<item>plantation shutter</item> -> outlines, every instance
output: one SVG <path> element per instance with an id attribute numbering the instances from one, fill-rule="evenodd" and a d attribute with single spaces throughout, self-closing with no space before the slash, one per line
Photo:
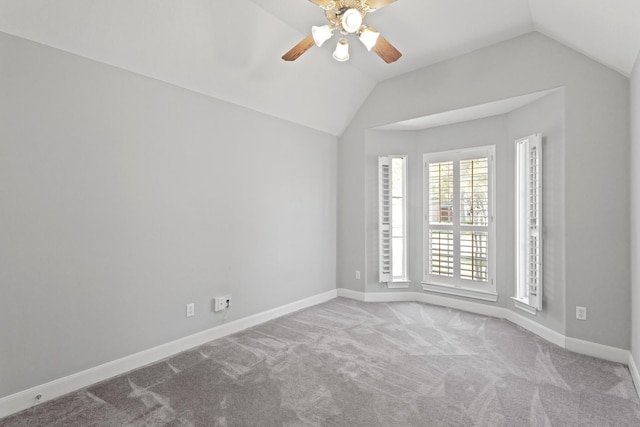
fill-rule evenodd
<path id="1" fill-rule="evenodd" d="M 524 194 L 520 197 L 521 209 L 519 228 L 524 242 L 519 245 L 523 253 L 520 255 L 519 264 L 521 280 L 525 280 L 526 292 L 528 296 L 528 304 L 537 310 L 542 310 L 542 294 L 543 288 L 542 263 L 543 257 L 542 230 L 542 139 L 540 134 L 536 134 L 518 141 L 521 155 L 521 165 L 522 169 L 520 177 Z"/>
<path id="2" fill-rule="evenodd" d="M 429 153 L 423 155 L 424 165 L 424 225 L 423 232 L 424 261 L 423 290 L 466 296 L 493 301 L 497 299 L 495 275 L 495 229 L 494 212 L 495 146 L 485 146 L 466 149 Z"/>
<path id="3" fill-rule="evenodd" d="M 379 283 L 387 283 L 392 281 L 392 241 L 391 237 L 392 213 L 391 204 L 392 206 L 391 193 L 391 157 L 383 156 L 378 157 L 379 177 L 379 273 Z"/>

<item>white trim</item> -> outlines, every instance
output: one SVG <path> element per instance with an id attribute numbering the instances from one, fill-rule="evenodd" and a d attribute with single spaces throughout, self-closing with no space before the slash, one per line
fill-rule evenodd
<path id="1" fill-rule="evenodd" d="M 422 282 L 422 286 L 423 290 L 429 292 L 441 293 L 468 298 L 483 300 L 492 302 L 496 302 L 499 296 L 497 293 L 489 291 L 475 290 L 446 285 L 442 285 Z"/>
<path id="2" fill-rule="evenodd" d="M 596 343 L 582 340 L 570 337 L 566 337 L 566 349 L 572 351 L 582 354 L 627 365 L 629 363 L 630 351 Z"/>
<path id="3" fill-rule="evenodd" d="M 537 309 L 534 307 L 528 304 L 528 298 L 527 300 L 523 300 L 519 299 L 516 297 L 511 297 L 512 300 L 515 308 L 517 308 L 531 315 L 536 316 L 537 314 Z"/>
<path id="4" fill-rule="evenodd" d="M 543 189 L 543 153 L 542 134 L 538 133 L 515 141 L 516 147 L 516 183 L 515 187 L 516 212 L 515 219 L 517 232 L 515 236 L 516 282 L 515 291 L 516 307 L 529 313 L 535 315 L 532 310 L 542 310 L 544 254 Z"/>
<path id="5" fill-rule="evenodd" d="M 470 282 L 487 293 L 495 294 L 495 299 L 479 298 L 485 300 L 494 302 L 498 300 L 496 277 L 496 230 L 497 218 L 496 201 L 496 145 L 491 145 L 461 149 L 457 149 L 423 154 L 423 178 L 422 214 L 423 232 L 422 238 L 423 244 L 423 272 L 422 283 L 443 285 L 458 288 L 463 288 Z M 445 162 L 453 164 L 453 212 L 461 212 L 460 202 L 461 182 L 460 162 L 472 159 L 476 157 L 488 158 L 488 224 L 484 226 L 473 226 L 461 224 L 459 214 L 455 214 L 451 224 L 430 224 L 430 164 Z M 464 280 L 461 276 L 460 265 L 461 250 L 460 245 L 462 233 L 466 231 L 486 231 L 488 238 L 487 259 L 487 282 Z M 431 231 L 444 231 L 453 234 L 453 271 L 451 276 L 447 277 L 431 273 Z M 474 298 L 473 291 L 469 292 L 443 292 L 459 296 Z M 429 291 L 442 292 L 435 289 L 424 289 Z"/>
<path id="6" fill-rule="evenodd" d="M 542 325 L 528 317 L 526 317 L 518 313 L 505 308 L 503 308 L 505 315 L 503 318 L 550 342 L 563 348 L 566 348 L 566 337 L 562 334 Z"/>
<path id="7" fill-rule="evenodd" d="M 635 388 L 639 396 L 640 394 L 640 372 L 639 372 L 632 353 L 630 351 L 628 365 Z"/>
<path id="8" fill-rule="evenodd" d="M 416 301 L 415 292 L 367 292 L 364 297 L 364 301 L 369 302 L 409 302 Z"/>
<path id="9" fill-rule="evenodd" d="M 408 289 L 411 283 L 411 281 L 403 280 L 401 280 L 397 281 L 388 282 L 386 286 L 390 289 Z"/>
<path id="10" fill-rule="evenodd" d="M 358 291 L 356 291 L 344 288 L 338 288 L 337 291 L 337 296 L 360 301 L 364 302 L 365 300 L 366 293 Z"/>
<path id="11" fill-rule="evenodd" d="M 447 307 L 478 314 L 507 320 L 550 342 L 568 350 L 578 353 L 626 365 L 630 363 L 630 351 L 618 348 L 590 342 L 568 337 L 507 308 L 466 300 L 456 299 L 438 295 L 415 292 L 361 292 L 343 289 L 338 289 L 338 296 L 369 302 L 388 302 L 411 301 L 420 302 Z M 634 379 L 640 386 L 640 376 L 636 371 Z"/>
<path id="12" fill-rule="evenodd" d="M 163 359 L 175 354 L 305 308 L 320 304 L 336 297 L 341 297 L 368 302 L 398 302 L 413 301 L 448 307 L 482 315 L 505 319 L 559 346 L 575 352 L 623 364 L 628 365 L 637 391 L 640 390 L 640 374 L 630 351 L 568 337 L 563 335 L 506 308 L 431 294 L 416 292 L 362 292 L 341 288 L 333 290 L 225 324 L 119 359 L 10 395 L 0 399 L 0 419 L 35 405 L 89 386 L 96 383 Z M 43 397 L 36 402 L 37 394 Z"/>
<path id="13" fill-rule="evenodd" d="M 430 304 L 448 307 L 467 312 L 498 318 L 503 318 L 503 309 L 492 304 L 491 305 L 479 303 L 474 301 L 450 298 L 450 297 L 432 294 L 418 293 L 421 297 L 421 301 Z"/>
<path id="14" fill-rule="evenodd" d="M 460 310 L 488 316 L 500 318 L 504 318 L 503 308 L 492 305 L 482 304 L 470 301 L 450 298 L 438 295 L 415 292 L 362 292 L 339 288 L 338 291 L 338 296 L 366 302 L 419 302 L 452 308 Z"/>
<path id="15" fill-rule="evenodd" d="M 407 279 L 408 271 L 407 231 L 408 167 L 408 155 L 387 155 L 378 157 L 378 248 L 379 283 L 387 283 L 389 288 L 395 289 L 408 288 L 408 283 L 405 287 L 401 282 L 411 282 Z M 395 220 L 394 216 L 393 201 L 399 197 L 393 195 L 395 171 L 394 160 L 401 160 L 402 207 L 401 211 L 402 223 L 402 235 L 393 237 L 393 229 Z M 396 264 L 394 252 L 394 239 L 402 237 L 402 275 L 398 275 L 394 268 Z M 392 283 L 400 283 L 395 285 Z"/>
<path id="16" fill-rule="evenodd" d="M 392 186 L 391 156 L 378 156 L 378 205 L 378 253 L 379 283 L 385 283 L 392 280 L 393 276 L 392 266 L 393 258 L 392 231 L 392 202 L 391 198 Z"/>
<path id="17" fill-rule="evenodd" d="M 35 405 L 86 387 L 96 383 L 164 359 L 170 356 L 220 338 L 302 309 L 317 305 L 335 298 L 339 295 L 339 290 L 333 290 L 320 294 L 240 319 L 149 349 L 61 378 L 5 397 L 0 400 L 0 419 Z M 36 401 L 37 395 L 41 395 L 40 401 Z"/>

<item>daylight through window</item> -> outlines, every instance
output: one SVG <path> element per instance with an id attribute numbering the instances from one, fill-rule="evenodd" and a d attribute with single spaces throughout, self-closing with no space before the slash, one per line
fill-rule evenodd
<path id="1" fill-rule="evenodd" d="M 408 281 L 407 266 L 407 223 L 406 219 L 407 195 L 407 185 L 406 156 L 380 156 L 379 161 L 379 251 L 380 256 L 379 263 L 380 267 L 379 276 L 379 281 L 384 283 L 403 282 Z"/>
<path id="2" fill-rule="evenodd" d="M 542 220 L 542 139 L 540 133 L 516 141 L 516 187 L 517 191 L 516 200 L 516 293 L 514 299 L 517 307 L 533 314 L 537 311 L 542 309 Z"/>
<path id="3" fill-rule="evenodd" d="M 429 284 L 453 287 L 468 288 L 480 291 L 495 292 L 495 282 L 492 278 L 494 257 L 493 253 L 495 243 L 493 217 L 493 169 L 494 147 L 484 147 L 476 149 L 425 154 L 425 245 L 425 274 L 424 281 Z"/>

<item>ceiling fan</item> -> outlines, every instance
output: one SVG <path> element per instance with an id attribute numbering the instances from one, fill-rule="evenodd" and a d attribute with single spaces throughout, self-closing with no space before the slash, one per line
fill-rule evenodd
<path id="1" fill-rule="evenodd" d="M 295 46 L 281 58 L 286 61 L 294 61 L 315 45 L 320 46 L 333 36 L 334 30 L 338 29 L 343 36 L 339 41 L 333 54 L 333 58 L 341 62 L 349 60 L 349 45 L 346 37 L 350 34 L 356 34 L 369 51 L 372 50 L 387 63 L 392 63 L 398 60 L 402 55 L 396 48 L 377 32 L 374 28 L 363 23 L 367 13 L 373 12 L 398 0 L 308 0 L 324 9 L 329 24 L 312 27 L 312 33 Z"/>

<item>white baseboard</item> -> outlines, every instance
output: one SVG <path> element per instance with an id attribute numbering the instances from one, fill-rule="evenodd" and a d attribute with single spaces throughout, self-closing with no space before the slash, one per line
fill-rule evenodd
<path id="1" fill-rule="evenodd" d="M 613 347 L 569 337 L 566 337 L 566 349 L 574 352 L 602 359 L 624 364 L 626 365 L 629 363 L 630 355 L 630 351 Z"/>
<path id="2" fill-rule="evenodd" d="M 636 389 L 640 391 L 640 374 L 630 352 L 626 350 L 567 337 L 514 312 L 505 308 L 464 300 L 417 292 L 362 292 L 339 288 L 260 313 L 209 329 L 123 358 L 34 387 L 0 399 L 0 418 L 10 415 L 38 404 L 155 362 L 178 353 L 296 311 L 328 301 L 336 297 L 343 297 L 366 302 L 401 302 L 414 301 L 443 306 L 478 314 L 505 319 L 553 343 L 571 351 L 623 364 L 628 364 Z M 40 400 L 35 399 L 40 394 Z"/>
<path id="3" fill-rule="evenodd" d="M 344 289 L 338 289 L 338 296 L 369 302 L 389 302 L 410 301 L 421 302 L 448 307 L 460 310 L 507 320 L 545 339 L 550 342 L 568 350 L 578 353 L 618 363 L 629 364 L 630 352 L 627 350 L 568 337 L 515 312 L 503 307 L 498 307 L 469 300 L 456 299 L 437 295 L 417 292 L 361 292 Z M 640 375 L 637 382 L 640 386 Z"/>
<path id="4" fill-rule="evenodd" d="M 471 301 L 451 298 L 435 294 L 416 292 L 362 292 L 339 288 L 338 291 L 338 296 L 366 302 L 420 302 L 452 308 L 493 317 L 503 318 L 503 308 L 477 303 Z"/>
<path id="5" fill-rule="evenodd" d="M 337 291 L 337 296 L 360 301 L 365 301 L 365 293 L 344 288 L 338 288 Z"/>
<path id="6" fill-rule="evenodd" d="M 633 357 L 633 353 L 630 353 L 629 356 L 628 365 L 635 388 L 639 396 L 640 394 L 640 373 Z"/>
<path id="7" fill-rule="evenodd" d="M 63 395 L 89 386 L 96 383 L 166 358 L 170 356 L 206 343 L 296 311 L 328 301 L 338 296 L 337 289 L 326 292 L 250 316 L 227 323 L 147 350 L 91 368 L 8 396 L 0 399 L 0 418 L 1 418 Z M 38 401 L 37 396 L 42 396 Z"/>
<path id="8" fill-rule="evenodd" d="M 566 338 L 564 335 L 557 332 L 534 321 L 529 318 L 508 309 L 503 308 L 505 314 L 503 318 L 543 338 L 552 343 L 566 349 Z"/>
<path id="9" fill-rule="evenodd" d="M 429 304 L 438 305 L 444 307 L 450 307 L 455 309 L 489 316 L 502 318 L 502 308 L 484 304 L 479 304 L 472 301 L 450 298 L 441 295 L 431 294 L 420 292 L 366 292 L 354 291 L 350 289 L 338 288 L 338 296 L 366 302 L 423 302 Z"/>
<path id="10" fill-rule="evenodd" d="M 498 318 L 504 318 L 504 313 L 502 308 L 487 304 L 479 303 L 472 300 L 462 299 L 457 299 L 441 295 L 428 293 L 421 293 L 417 293 L 420 297 L 419 301 L 431 304 L 448 307 L 459 310 Z"/>

